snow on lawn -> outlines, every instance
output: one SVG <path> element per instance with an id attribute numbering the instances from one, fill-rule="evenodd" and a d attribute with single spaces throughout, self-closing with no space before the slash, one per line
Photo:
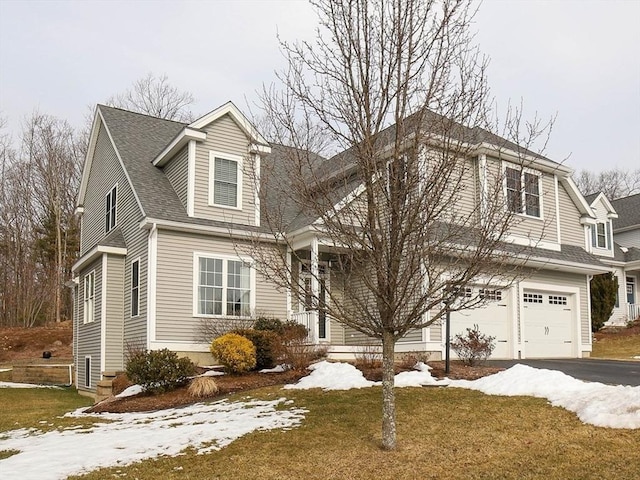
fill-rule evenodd
<path id="1" fill-rule="evenodd" d="M 108 466 L 121 466 L 161 455 L 175 456 L 188 447 L 193 447 L 201 454 L 222 448 L 242 436 L 255 430 L 287 429 L 298 425 L 304 417 L 306 410 L 292 407 L 278 410 L 279 404 L 290 405 L 290 401 L 283 398 L 273 401 L 218 402 L 210 404 L 197 404 L 186 407 L 153 412 L 118 414 L 101 414 L 99 418 L 110 419 L 112 423 L 99 423 L 87 428 L 79 428 L 43 433 L 33 429 L 22 429 L 0 433 L 0 450 L 17 450 L 21 452 L 0 461 L 1 478 L 35 478 L 39 480 L 58 479 Z M 93 417 L 79 410 L 67 415 L 83 418 Z M 73 452 L 73 461 L 61 452 Z"/>
<path id="2" fill-rule="evenodd" d="M 507 370 L 472 381 L 462 380 L 452 380 L 450 386 L 478 390 L 489 395 L 517 396 L 521 395 L 547 398 L 553 406 L 559 406 L 575 413 L 582 422 L 602 427 L 640 429 L 640 387 L 618 385 L 614 386 L 595 382 L 584 382 L 558 371 L 534 368 L 520 364 L 517 364 Z"/>
<path id="3" fill-rule="evenodd" d="M 321 388 L 325 390 L 348 390 L 352 388 L 365 388 L 380 384 L 380 382 L 369 381 L 363 376 L 362 372 L 352 365 L 344 363 L 322 361 L 310 366 L 311 374 L 301 379 L 295 384 L 285 385 L 284 389 L 304 389 Z M 434 379 L 429 372 L 430 367 L 420 362 L 415 367 L 418 371 L 398 373 L 395 377 L 395 386 L 400 387 L 405 387 L 429 385 L 447 385 L 449 379 L 441 380 Z"/>
<path id="4" fill-rule="evenodd" d="M 59 388 L 59 387 L 51 385 L 29 384 L 25 383 L 5 382 L 0 382 L 0 388 L 51 388 L 55 389 Z"/>

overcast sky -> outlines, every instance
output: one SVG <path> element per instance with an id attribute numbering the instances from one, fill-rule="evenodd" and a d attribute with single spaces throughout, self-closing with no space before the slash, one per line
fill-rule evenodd
<path id="1" fill-rule="evenodd" d="M 8 120 L 9 131 L 17 138 L 21 123 L 34 109 L 69 120 L 74 126 L 81 126 L 90 106 L 126 89 L 135 81 L 150 72 L 167 75 L 172 84 L 195 95 L 194 113 L 203 114 L 232 99 L 241 110 L 256 101 L 256 90 L 275 79 L 273 71 L 284 66 L 278 46 L 277 33 L 287 40 L 312 38 L 315 21 L 314 12 L 305 1 L 58 1 L 0 0 L 0 114 Z M 477 39 L 483 52 L 490 57 L 489 82 L 499 108 L 504 109 L 508 101 L 525 104 L 525 116 L 558 117 L 545 154 L 576 169 L 640 168 L 640 0 L 595 1 L 485 0 L 476 19 Z"/>

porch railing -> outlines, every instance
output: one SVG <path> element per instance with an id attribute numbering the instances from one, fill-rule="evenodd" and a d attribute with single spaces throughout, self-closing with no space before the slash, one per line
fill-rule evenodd
<path id="1" fill-rule="evenodd" d="M 632 321 L 640 317 L 640 304 L 628 304 L 628 319 Z"/>
<path id="2" fill-rule="evenodd" d="M 303 325 L 307 328 L 308 333 L 307 338 L 307 342 L 311 344 L 317 344 L 319 340 L 319 320 L 317 311 L 305 311 L 303 312 L 299 312 L 291 313 L 291 319 L 296 322 Z"/>

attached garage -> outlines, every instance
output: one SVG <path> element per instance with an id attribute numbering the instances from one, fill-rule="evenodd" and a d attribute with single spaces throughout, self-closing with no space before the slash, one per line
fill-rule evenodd
<path id="1" fill-rule="evenodd" d="M 549 292 L 533 290 L 524 290 L 521 295 L 522 317 L 522 338 L 524 342 L 524 355 L 528 358 L 564 358 L 579 356 L 576 350 L 577 338 L 576 332 L 577 318 L 577 311 L 575 305 L 575 294 L 563 292 Z"/>
<path id="2" fill-rule="evenodd" d="M 511 290 L 477 288 L 468 288 L 465 294 L 471 297 L 477 295 L 486 300 L 486 304 L 477 308 L 451 313 L 451 336 L 452 340 L 458 334 L 466 334 L 466 329 L 476 327 L 483 334 L 495 337 L 496 347 L 491 356 L 494 359 L 508 359 L 513 358 L 513 346 L 511 296 Z M 455 356 L 453 350 L 451 355 Z"/>

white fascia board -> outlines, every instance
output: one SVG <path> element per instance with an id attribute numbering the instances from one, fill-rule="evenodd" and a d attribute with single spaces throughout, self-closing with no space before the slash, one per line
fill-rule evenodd
<path id="1" fill-rule="evenodd" d="M 594 206 L 598 201 L 602 203 L 605 207 L 607 211 L 607 218 L 618 218 L 618 215 L 611 203 L 604 193 L 600 192 L 595 199 L 591 202 L 591 206 Z"/>
<path id="2" fill-rule="evenodd" d="M 88 252 L 84 254 L 81 258 L 76 261 L 72 268 L 72 272 L 76 272 L 82 268 L 86 264 L 91 262 L 104 253 L 125 256 L 127 253 L 127 248 L 106 246 L 97 245 Z"/>
<path id="3" fill-rule="evenodd" d="M 188 144 L 189 140 L 202 141 L 206 140 L 207 136 L 205 132 L 200 131 L 187 127 L 185 127 L 152 162 L 153 166 L 162 167 L 181 149 Z"/>
<path id="4" fill-rule="evenodd" d="M 636 225 L 627 226 L 627 227 L 618 228 L 614 230 L 614 233 L 623 233 L 628 231 L 639 230 L 640 230 L 640 224 L 636 224 Z"/>
<path id="5" fill-rule="evenodd" d="M 74 209 L 74 213 L 76 216 L 80 216 L 84 214 L 84 207 L 82 206 L 78 206 Z"/>
<path id="6" fill-rule="evenodd" d="M 541 269 L 562 271 L 574 273 L 595 274 L 602 273 L 606 273 L 610 271 L 610 268 L 605 265 L 600 266 L 596 265 L 587 265 L 574 262 L 553 259 L 537 258 L 527 258 L 525 266 L 541 267 Z"/>
<path id="7" fill-rule="evenodd" d="M 485 142 L 479 144 L 473 149 L 475 154 L 485 154 L 498 157 L 503 160 L 513 162 L 520 164 L 524 161 L 532 168 L 551 173 L 558 173 L 567 175 L 571 175 L 574 171 L 567 166 L 545 159 L 537 157 L 533 155 L 526 154 Z"/>
<path id="8" fill-rule="evenodd" d="M 555 251 L 561 251 L 561 246 L 558 242 L 548 241 L 541 239 L 533 239 L 533 238 L 514 235 L 505 235 L 505 242 L 508 243 L 517 245 L 534 247 L 544 249 Z"/>
<path id="9" fill-rule="evenodd" d="M 263 138 L 251 123 L 233 103 L 234 102 L 229 101 L 216 109 L 191 123 L 188 127 L 195 129 L 201 129 L 218 119 L 227 114 L 229 114 L 238 125 L 252 141 L 254 144 L 266 147 L 270 149 L 269 144 L 264 137 Z"/>
<path id="10" fill-rule="evenodd" d="M 580 224 L 583 225 L 595 225 L 597 222 L 595 218 L 587 216 L 582 216 L 580 219 Z"/>
<path id="11" fill-rule="evenodd" d="M 260 232 L 254 232 L 245 230 L 185 223 L 172 221 L 168 220 L 145 217 L 139 224 L 139 229 L 151 229 L 154 224 L 158 227 L 166 230 L 179 231 L 189 233 L 201 233 L 230 238 L 235 237 L 251 239 L 258 239 L 262 241 L 270 241 L 275 242 L 273 235 Z"/>
<path id="12" fill-rule="evenodd" d="M 102 120 L 102 116 L 99 113 L 99 108 L 97 105 L 94 111 L 94 117 L 90 134 L 89 144 L 83 165 L 82 174 L 78 196 L 76 200 L 76 207 L 83 207 L 88 181 L 88 177 L 90 172 L 98 134 L 99 130 L 99 125 Z"/>
<path id="13" fill-rule="evenodd" d="M 138 195 L 136 191 L 120 154 L 118 150 L 111 134 L 108 126 L 104 120 L 102 113 L 98 110 L 103 125 L 118 159 L 123 172 L 128 182 L 133 194 L 137 204 L 143 216 L 146 215 L 143 207 Z"/>
<path id="14" fill-rule="evenodd" d="M 254 143 L 252 143 L 249 149 L 250 153 L 265 154 L 270 154 L 271 152 L 271 147 L 267 145 L 263 145 Z"/>
<path id="15" fill-rule="evenodd" d="M 364 183 L 361 183 L 341 200 L 335 204 L 331 210 L 325 212 L 325 216 L 331 218 L 339 212 L 353 201 L 360 195 L 365 191 L 365 187 Z M 316 223 L 322 223 L 320 217 L 313 222 Z"/>
<path id="16" fill-rule="evenodd" d="M 565 186 L 569 195 L 576 205 L 581 213 L 590 216 L 588 217 L 597 218 L 593 210 L 584 197 L 570 176 L 560 176 L 559 179 L 561 183 Z"/>

